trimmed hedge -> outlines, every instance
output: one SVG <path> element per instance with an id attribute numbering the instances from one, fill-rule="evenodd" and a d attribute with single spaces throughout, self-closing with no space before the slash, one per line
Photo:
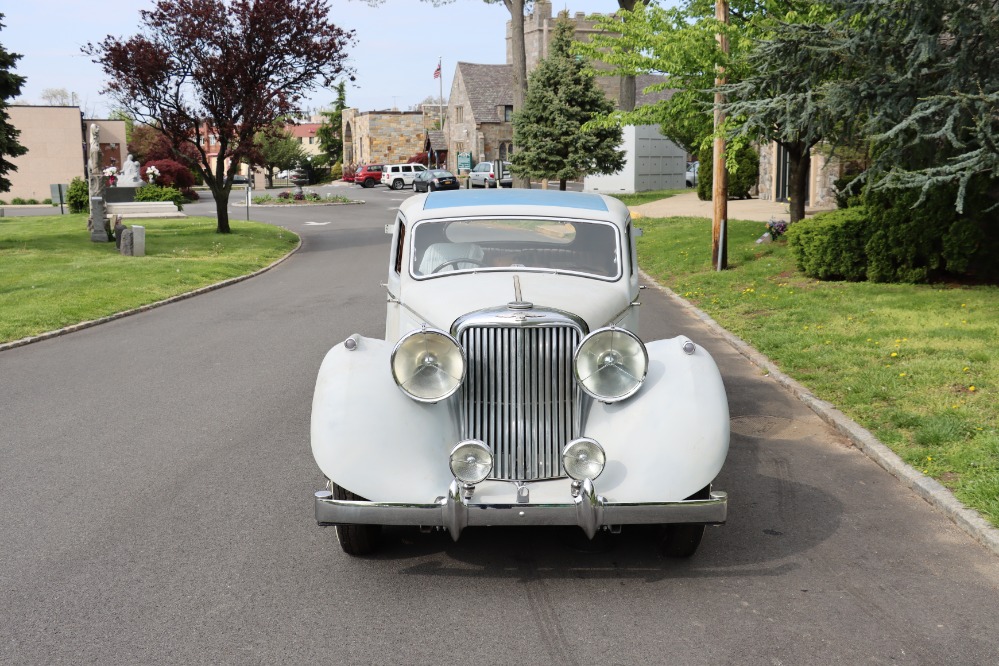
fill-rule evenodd
<path id="1" fill-rule="evenodd" d="M 176 205 L 178 210 L 183 210 L 184 196 L 179 189 L 171 187 L 165 187 L 153 184 L 149 184 L 135 189 L 135 202 L 148 202 L 171 201 Z"/>
<path id="2" fill-rule="evenodd" d="M 825 280 L 835 280 L 862 281 L 866 279 L 868 258 L 865 248 L 872 234 L 865 207 L 854 207 L 820 214 L 800 221 L 790 226 L 787 233 L 788 244 L 800 270 L 810 277 Z"/>
<path id="3" fill-rule="evenodd" d="M 86 181 L 77 176 L 70 183 L 66 193 L 66 202 L 69 208 L 70 213 L 81 213 L 89 211 L 89 187 Z"/>
<path id="4" fill-rule="evenodd" d="M 996 202 L 987 195 L 989 182 L 980 180 L 969 185 L 962 215 L 955 210 L 956 191 L 954 187 L 940 187 L 928 193 L 923 201 L 919 203 L 920 192 L 891 190 L 865 193 L 865 205 L 874 231 L 866 247 L 868 258 L 868 278 L 873 281 L 919 283 L 937 279 L 946 274 L 964 274 L 993 280 L 999 272 L 995 258 L 999 240 L 999 211 Z"/>

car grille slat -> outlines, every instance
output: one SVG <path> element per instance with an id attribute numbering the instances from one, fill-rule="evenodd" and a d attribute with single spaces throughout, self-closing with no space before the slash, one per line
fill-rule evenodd
<path id="1" fill-rule="evenodd" d="M 580 395 L 572 376 L 572 355 L 581 337 L 580 331 L 574 326 L 472 326 L 461 329 L 459 340 L 468 357 L 468 373 L 460 400 L 460 418 L 463 437 L 483 440 L 492 449 L 495 459 L 491 478 L 510 480 L 537 480 L 564 476 L 560 459 L 561 450 L 568 442 L 577 437 L 576 412 L 579 408 Z"/>

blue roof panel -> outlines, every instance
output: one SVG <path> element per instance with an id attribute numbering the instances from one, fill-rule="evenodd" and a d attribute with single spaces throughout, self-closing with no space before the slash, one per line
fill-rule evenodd
<path id="1" fill-rule="evenodd" d="M 424 210 L 482 206 L 543 206 L 573 208 L 597 211 L 607 211 L 608 209 L 603 199 L 598 195 L 586 193 L 528 189 L 485 189 L 479 190 L 467 189 L 454 191 L 434 192 L 427 196 L 424 206 Z"/>

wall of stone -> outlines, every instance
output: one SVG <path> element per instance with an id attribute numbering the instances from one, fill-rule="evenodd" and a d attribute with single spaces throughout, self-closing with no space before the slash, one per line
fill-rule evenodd
<path id="1" fill-rule="evenodd" d="M 345 144 L 349 145 L 348 155 L 344 157 L 355 164 L 376 163 L 396 163 L 405 162 L 415 154 L 422 151 L 426 131 L 425 122 L 426 117 L 422 111 L 405 112 L 401 111 L 382 111 L 360 112 L 355 109 L 345 109 L 342 118 L 342 127 Z"/>

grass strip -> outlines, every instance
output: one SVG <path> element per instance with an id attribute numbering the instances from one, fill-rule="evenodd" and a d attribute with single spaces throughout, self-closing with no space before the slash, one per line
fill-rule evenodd
<path id="1" fill-rule="evenodd" d="M 642 192 L 631 194 L 624 194 L 610 195 L 620 200 L 628 206 L 634 206 L 643 204 L 668 198 L 691 191 L 693 191 L 685 188 L 681 189 L 663 190 Z"/>
<path id="2" fill-rule="evenodd" d="M 958 284 L 912 285 L 816 281 L 799 272 L 785 242 L 755 244 L 764 231 L 763 222 L 729 220 L 729 269 L 718 273 L 711 268 L 711 221 L 704 218 L 642 219 L 636 222 L 645 232 L 639 240 L 639 262 L 650 275 L 695 305 L 779 365 L 783 371 L 863 425 L 913 467 L 943 483 L 961 500 L 999 527 L 999 362 L 994 345 L 999 336 L 999 287 Z"/>
<path id="3" fill-rule="evenodd" d="M 292 250 L 299 240 L 294 233 L 271 225 L 231 220 L 232 234 L 215 234 L 216 220 L 200 217 L 127 221 L 127 226 L 138 224 L 146 228 L 146 257 L 125 257 L 118 252 L 114 243 L 90 242 L 86 215 L 61 216 L 3 218 L 0 222 L 0 344 L 138 307 L 263 268 Z"/>

